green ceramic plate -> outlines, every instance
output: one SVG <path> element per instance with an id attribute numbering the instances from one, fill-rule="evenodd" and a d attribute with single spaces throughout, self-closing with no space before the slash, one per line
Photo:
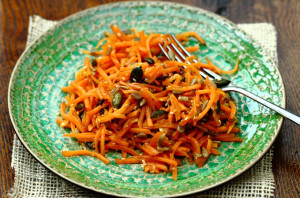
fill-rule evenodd
<path id="1" fill-rule="evenodd" d="M 61 137 L 66 132 L 56 124 L 55 120 L 65 94 L 61 91 L 61 87 L 68 85 L 69 81 L 74 79 L 75 72 L 82 66 L 85 56 L 80 49 L 92 49 L 103 36 L 103 32 L 109 29 L 109 24 L 118 24 L 122 29 L 135 27 L 139 30 L 167 33 L 179 33 L 190 30 L 196 31 L 203 36 L 207 43 L 207 47 L 202 47 L 198 55 L 204 57 L 209 57 L 218 65 L 227 70 L 232 69 L 237 58 L 241 59 L 240 70 L 233 76 L 228 76 L 232 81 L 240 86 L 281 106 L 285 106 L 285 97 L 284 88 L 280 75 L 273 62 L 260 46 L 234 24 L 227 20 L 212 13 L 200 9 L 179 4 L 158 2 L 123 2 L 96 7 L 73 15 L 63 20 L 36 40 L 23 54 L 17 63 L 11 78 L 9 89 L 9 107 L 11 119 L 19 138 L 28 150 L 43 164 L 53 172 L 70 181 L 79 185 L 98 192 L 121 196 L 155 196 L 162 197 L 184 195 L 205 190 L 223 183 L 239 175 L 250 167 L 261 158 L 275 140 L 282 123 L 282 118 L 270 110 L 249 99 L 238 94 L 230 94 L 237 102 L 239 123 L 242 130 L 240 137 L 244 138 L 244 143 L 222 143 L 220 149 L 222 155 L 211 157 L 205 166 L 198 168 L 183 161 L 183 166 L 179 168 L 178 181 L 173 181 L 170 173 L 156 174 L 144 173 L 140 165 L 117 165 L 113 160 L 108 166 L 93 157 L 77 157 L 69 158 L 61 156 L 61 151 L 78 149 L 79 145 L 75 140 Z M 112 159 L 121 156 L 117 153 L 109 152 L 107 158 Z"/>

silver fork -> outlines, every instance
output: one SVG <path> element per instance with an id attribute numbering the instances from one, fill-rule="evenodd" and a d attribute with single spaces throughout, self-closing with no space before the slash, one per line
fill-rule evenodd
<path id="1" fill-rule="evenodd" d="M 240 93 L 248 97 L 269 108 L 275 111 L 281 115 L 291 120 L 299 125 L 300 125 L 300 117 L 274 104 L 248 91 L 242 88 L 236 86 L 232 84 L 233 83 L 229 80 L 224 78 L 208 69 L 204 69 L 201 71 L 199 71 L 201 75 L 204 79 L 208 78 L 214 82 L 216 83 L 217 87 L 221 89 L 225 92 L 232 91 Z M 182 45 L 176 38 L 176 37 L 172 35 L 172 37 L 176 43 L 180 48 L 183 52 L 183 54 L 171 41 L 171 44 L 167 46 L 168 53 L 160 43 L 159 46 L 162 51 L 166 57 L 171 61 L 173 57 L 169 57 L 175 54 L 175 58 L 177 61 L 181 62 L 191 55 Z M 194 62 L 197 62 L 197 60 L 193 59 Z M 169 54 L 170 50 L 172 53 Z M 176 53 L 180 56 L 178 57 Z"/>

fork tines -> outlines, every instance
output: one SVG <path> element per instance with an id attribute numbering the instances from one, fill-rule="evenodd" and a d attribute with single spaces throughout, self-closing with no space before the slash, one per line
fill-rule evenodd
<path id="1" fill-rule="evenodd" d="M 166 57 L 170 60 L 174 60 L 174 59 L 180 62 L 184 62 L 188 56 L 189 57 L 192 56 L 185 48 L 176 38 L 173 34 L 172 37 L 172 38 L 179 47 L 181 49 L 178 49 L 174 43 L 173 44 L 170 38 L 168 38 L 169 43 L 171 41 L 170 45 L 167 45 L 166 47 L 168 51 L 167 52 L 164 48 L 160 43 L 159 46 L 160 48 Z M 215 73 L 210 70 L 204 68 L 202 71 L 199 71 L 201 75 L 204 79 L 208 77 L 211 80 L 217 79 L 218 81 L 222 77 Z M 198 62 L 198 60 L 194 59 L 191 60 L 194 62 Z M 191 64 L 190 60 L 186 63 Z M 172 56 L 171 58 L 172 54 L 174 54 L 173 57 Z"/>

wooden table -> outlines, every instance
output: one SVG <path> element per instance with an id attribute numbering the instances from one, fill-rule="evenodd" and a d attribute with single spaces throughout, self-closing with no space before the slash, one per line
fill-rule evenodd
<path id="1" fill-rule="evenodd" d="M 11 154 L 14 130 L 10 121 L 7 103 L 7 93 L 9 80 L 13 69 L 16 62 L 24 50 L 27 36 L 28 24 L 28 19 L 30 15 L 36 14 L 46 19 L 55 20 L 59 20 L 69 15 L 85 9 L 91 7 L 110 2 L 116 2 L 113 0 L 89 0 L 85 1 L 75 0 L 54 0 L 50 1 L 46 0 L 1 0 L 0 22 L 1 26 L 0 31 L 1 38 L 0 51 L 0 86 L 1 90 L 0 95 L 0 173 L 0 197 L 5 197 L 7 192 L 13 186 L 13 171 L 10 167 L 11 163 Z M 236 23 L 257 23 L 264 22 L 271 23 L 276 27 L 278 39 L 278 51 L 279 67 L 286 89 L 287 108 L 300 116 L 300 79 L 300 0 L 242 0 L 216 0 L 206 1 L 186 0 L 185 3 L 211 11 L 223 16 Z M 300 197 L 300 127 L 289 120 L 285 120 L 279 135 L 275 143 L 275 149 L 273 163 L 273 171 L 276 183 L 275 193 L 276 197 Z"/>

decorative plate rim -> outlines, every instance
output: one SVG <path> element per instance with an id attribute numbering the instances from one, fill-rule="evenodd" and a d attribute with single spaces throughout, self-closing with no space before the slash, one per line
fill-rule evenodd
<path id="1" fill-rule="evenodd" d="M 261 54 L 271 62 L 277 74 L 278 74 L 279 80 L 282 84 L 283 107 L 286 108 L 286 93 L 284 83 L 280 72 L 274 61 L 269 54 L 261 44 L 257 40 L 240 28 L 236 24 L 231 21 L 216 14 L 210 11 L 205 10 L 201 8 L 192 6 L 182 3 L 176 3 L 168 1 L 162 2 L 158 1 L 124 1 L 118 2 L 108 3 L 89 8 L 75 13 L 64 18 L 58 21 L 54 26 L 50 28 L 39 36 L 31 43 L 26 48 L 21 55 L 16 63 L 11 75 L 8 88 L 8 107 L 10 119 L 12 123 L 16 133 L 19 139 L 23 145 L 39 163 L 60 177 L 72 183 L 93 191 L 109 195 L 113 195 L 119 197 L 124 197 L 121 195 L 113 192 L 100 189 L 96 189 L 74 181 L 66 176 L 62 175 L 56 170 L 52 168 L 41 159 L 30 149 L 25 141 L 22 137 L 21 133 L 14 118 L 13 117 L 11 99 L 11 95 L 14 77 L 18 67 L 20 67 L 20 62 L 23 58 L 27 51 L 29 51 L 34 44 L 42 37 L 49 34 L 51 32 L 56 28 L 63 25 L 65 23 L 80 14 L 86 13 L 93 9 L 97 9 L 101 7 L 113 5 L 117 5 L 133 3 L 155 3 L 173 5 L 182 6 L 190 9 L 199 10 L 210 15 L 215 19 L 220 19 L 228 23 L 233 27 L 243 33 L 245 37 L 252 41 L 255 45 L 259 46 L 262 50 Z M 197 193 L 205 191 L 214 188 L 231 180 L 237 177 L 242 174 L 248 170 L 258 162 L 266 153 L 271 147 L 275 141 L 279 133 L 283 123 L 283 117 L 281 117 L 277 123 L 277 127 L 273 137 L 274 138 L 270 140 L 269 144 L 251 164 L 245 166 L 240 169 L 234 174 L 229 176 L 225 179 L 210 186 L 205 187 L 200 189 L 191 190 L 187 192 L 180 192 L 176 194 L 171 195 L 155 196 L 156 197 L 174 197 L 188 195 Z M 135 195 L 130 195 L 130 197 L 141 197 L 142 195 L 137 196 Z"/>

